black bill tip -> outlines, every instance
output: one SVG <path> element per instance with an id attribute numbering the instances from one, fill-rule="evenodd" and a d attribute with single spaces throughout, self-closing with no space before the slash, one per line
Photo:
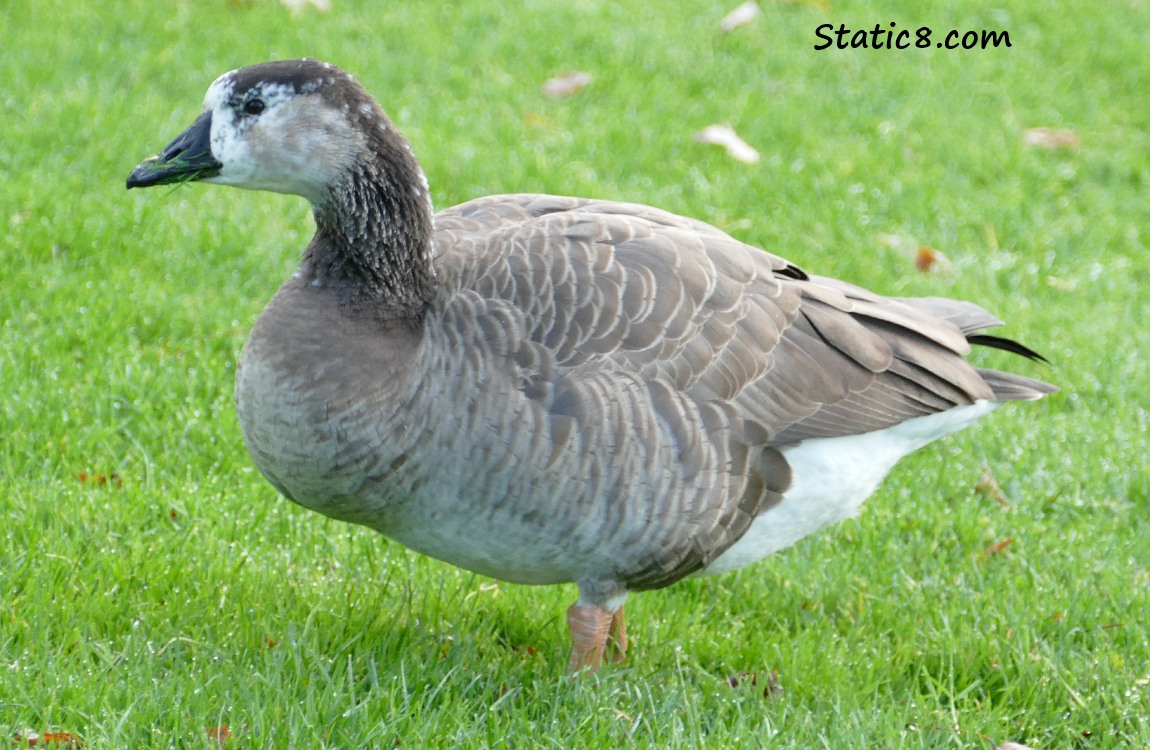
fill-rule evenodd
<path id="1" fill-rule="evenodd" d="M 127 179 L 126 185 L 127 189 L 193 181 L 218 175 L 222 167 L 210 151 L 211 113 L 205 112 L 159 154 L 148 158 L 135 167 Z"/>

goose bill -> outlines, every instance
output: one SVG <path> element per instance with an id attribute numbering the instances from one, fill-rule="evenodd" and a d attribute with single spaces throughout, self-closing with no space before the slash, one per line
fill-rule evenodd
<path id="1" fill-rule="evenodd" d="M 176 138 L 160 153 L 147 159 L 138 165 L 127 178 L 127 189 L 201 180 L 219 174 L 222 166 L 212 153 L 210 145 L 211 123 L 211 112 L 205 112 L 198 117 L 195 122 Z"/>

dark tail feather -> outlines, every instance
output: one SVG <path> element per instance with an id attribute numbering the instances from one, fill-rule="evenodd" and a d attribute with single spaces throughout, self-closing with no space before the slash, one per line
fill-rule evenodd
<path id="1" fill-rule="evenodd" d="M 971 344 L 984 346 L 998 349 L 1019 355 L 1032 360 L 1050 364 L 1047 359 L 1033 350 L 1011 339 L 985 334 L 969 334 L 965 337 Z"/>
<path id="2" fill-rule="evenodd" d="M 1060 389 L 1045 382 L 1010 373 L 978 368 L 977 372 L 990 387 L 998 401 L 1026 400 L 1036 400 L 1047 394 L 1056 392 Z M 966 338 L 972 344 L 994 348 L 1025 357 L 1032 360 L 1049 364 L 1048 360 L 1033 350 L 1011 339 L 985 334 L 968 334 Z"/>
<path id="3" fill-rule="evenodd" d="M 1004 350 L 1037 361 L 1050 364 L 1043 356 L 1016 341 L 1003 337 L 980 333 L 985 328 L 1001 326 L 1003 322 L 976 304 L 968 302 L 936 297 L 920 297 L 916 298 L 898 298 L 900 302 L 927 312 L 951 323 L 960 329 L 969 343 Z"/>
<path id="4" fill-rule="evenodd" d="M 913 297 L 909 298 L 896 298 L 897 301 L 946 321 L 960 330 L 967 342 L 1005 351 L 1037 361 L 1049 364 L 1048 360 L 1030 348 L 1008 338 L 981 333 L 983 329 L 1003 325 L 1002 321 L 981 307 L 973 303 L 937 297 Z M 978 368 L 977 372 L 990 388 L 996 401 L 1035 400 L 1059 390 L 1056 386 L 1016 374 Z"/>

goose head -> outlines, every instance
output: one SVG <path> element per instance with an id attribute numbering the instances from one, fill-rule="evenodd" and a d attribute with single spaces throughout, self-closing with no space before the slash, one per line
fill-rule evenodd
<path id="1" fill-rule="evenodd" d="M 315 204 L 322 204 L 341 175 L 354 168 L 356 161 L 371 151 L 371 135 L 398 137 L 381 108 L 353 77 L 332 64 L 311 60 L 292 60 L 267 63 L 229 72 L 214 80 L 205 94 L 202 114 L 161 152 L 140 164 L 128 177 L 128 188 L 194 181 L 300 195 Z"/>
<path id="2" fill-rule="evenodd" d="M 225 73 L 208 86 L 200 116 L 159 153 L 140 163 L 127 178 L 128 189 L 194 181 L 303 196 L 313 205 L 318 231 L 307 251 L 305 262 L 319 287 L 330 277 L 341 286 L 359 284 L 361 295 L 427 300 L 433 272 L 430 263 L 432 212 L 427 181 L 408 144 L 377 103 L 351 75 L 333 65 L 309 59 L 266 62 Z"/>

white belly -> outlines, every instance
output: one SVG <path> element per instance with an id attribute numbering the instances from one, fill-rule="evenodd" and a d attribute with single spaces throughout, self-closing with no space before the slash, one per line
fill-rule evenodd
<path id="1" fill-rule="evenodd" d="M 823 527 L 856 515 L 863 504 L 898 460 L 933 441 L 966 427 L 998 406 L 997 402 L 979 401 L 974 404 L 912 419 L 889 428 L 859 435 L 805 440 L 782 451 L 791 467 L 793 480 L 782 501 L 756 518 L 744 536 L 699 574 L 705 575 L 717 574 L 740 568 L 785 548 Z"/>

